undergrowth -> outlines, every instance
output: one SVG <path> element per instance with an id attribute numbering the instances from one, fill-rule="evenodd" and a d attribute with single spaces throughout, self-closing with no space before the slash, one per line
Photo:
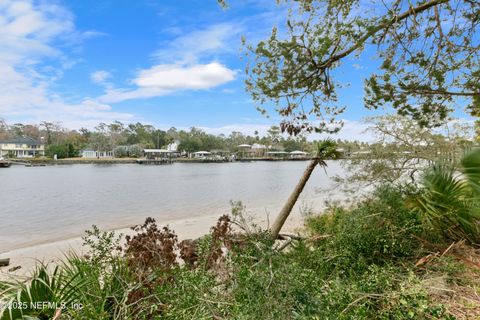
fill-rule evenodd
<path id="1" fill-rule="evenodd" d="M 161 229 L 151 217 L 142 225 L 134 228 L 135 234 L 122 243 L 120 238 L 111 233 L 102 233 L 96 228 L 88 232 L 84 240 L 89 251 L 86 256 L 68 255 L 64 263 L 55 267 L 39 265 L 28 282 L 1 282 L 1 302 L 57 301 L 66 303 L 65 308 L 5 308 L 1 319 L 53 319 L 158 319 L 451 319 L 462 318 L 460 310 L 475 310 L 480 304 L 456 305 L 453 309 L 451 292 L 460 287 L 475 290 L 479 288 L 478 274 L 468 261 L 474 264 L 475 247 L 459 242 L 451 247 L 449 242 L 436 242 L 429 247 L 435 236 L 419 214 L 409 206 L 409 200 L 417 196 L 419 189 L 401 190 L 391 186 L 381 186 L 368 198 L 351 207 L 332 206 L 321 215 L 308 217 L 305 222 L 306 232 L 300 237 L 290 237 L 283 246 L 271 240 L 269 233 L 252 225 L 240 203 L 235 203 L 231 216 L 222 216 L 209 234 L 201 238 L 179 241 L 174 231 L 166 227 Z M 470 248 L 471 256 L 462 256 L 461 248 Z M 71 305 L 82 305 L 84 309 L 76 310 Z"/>

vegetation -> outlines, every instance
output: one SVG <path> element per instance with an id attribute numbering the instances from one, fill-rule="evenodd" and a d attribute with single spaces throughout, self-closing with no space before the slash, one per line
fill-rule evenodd
<path id="1" fill-rule="evenodd" d="M 421 213 L 427 225 L 434 229 L 439 233 L 443 233 L 444 237 L 451 240 L 458 241 L 462 239 L 466 239 L 472 243 L 480 243 L 480 190 L 479 185 L 480 179 L 480 152 L 476 151 L 462 158 L 461 173 L 457 173 L 453 167 L 443 164 L 437 164 L 432 166 L 425 174 L 422 181 L 424 189 L 416 201 L 415 206 Z"/>
<path id="2" fill-rule="evenodd" d="M 424 128 L 445 124 L 453 105 L 467 101 L 470 115 L 479 116 L 478 28 L 480 8 L 475 1 L 459 0 L 394 1 L 370 8 L 366 14 L 361 1 L 287 0 L 277 3 L 291 5 L 283 31 L 275 27 L 268 39 L 248 48 L 250 55 L 246 85 L 261 111 L 264 103 L 273 102 L 282 120 L 279 127 L 272 127 L 265 137 L 251 137 L 235 132 L 228 136 L 212 136 L 198 129 L 163 131 L 143 124 L 101 124 L 93 131 L 69 132 L 71 143 L 56 124 L 41 123 L 48 145 L 90 145 L 97 149 L 117 149 L 124 144 L 158 148 L 175 140 L 180 141 L 180 149 L 189 152 L 205 149 L 231 150 L 243 143 L 262 143 L 276 149 L 314 147 L 301 135 L 311 132 L 337 133 L 341 125 L 337 117 L 345 110 L 338 102 L 338 90 L 343 84 L 335 79 L 336 71 L 346 59 L 365 54 L 376 56 L 381 61 L 379 69 L 365 81 L 365 105 L 370 108 L 390 106 L 405 118 L 382 117 L 372 121 L 376 130 L 388 138 L 372 146 L 367 157 L 359 160 L 361 173 L 375 185 L 368 197 L 350 206 L 332 205 L 320 215 L 307 216 L 304 235 L 281 235 L 280 230 L 314 168 L 335 151 L 333 142 L 320 143 L 318 156 L 311 162 L 271 230 L 262 230 L 247 223 L 241 204 L 235 206 L 231 216 L 222 216 L 207 236 L 181 241 L 169 227 L 159 228 L 151 217 L 123 242 L 112 233 L 102 233 L 96 228 L 86 234 L 85 245 L 91 249 L 87 256 L 68 255 L 63 265 L 38 267 L 26 282 L 0 282 L 3 319 L 192 319 L 466 319 L 480 317 L 478 294 L 480 262 L 478 250 L 480 235 L 480 150 L 475 150 L 457 162 L 457 146 L 462 144 L 464 151 L 470 148 L 460 136 L 444 138 Z M 3 125 L 1 134 L 35 133 L 35 127 L 16 125 L 8 129 Z M 30 303 L 46 300 L 60 305 L 34 305 Z M 295 136 L 284 139 L 282 131 Z M 217 1 L 225 8 L 228 1 Z"/>
<path id="3" fill-rule="evenodd" d="M 465 123 L 457 122 L 446 124 L 434 131 L 419 125 L 406 117 L 395 115 L 382 115 L 365 119 L 365 124 L 369 126 L 366 131 L 376 138 L 367 148 L 352 153 L 348 160 L 342 162 L 347 172 L 347 176 L 335 178 L 346 188 L 358 189 L 358 185 L 390 183 L 418 182 L 421 176 L 420 174 L 425 167 L 434 163 L 438 160 L 447 163 L 454 168 L 459 166 L 462 155 L 471 150 L 475 144 L 473 140 L 474 133 L 471 125 Z"/>
<path id="4" fill-rule="evenodd" d="M 477 250 L 480 222 L 476 214 L 466 215 L 462 208 L 472 209 L 468 213 L 478 212 L 478 202 L 471 196 L 479 190 L 480 150 L 463 158 L 463 180 L 447 181 L 452 187 L 439 187 L 432 174 L 450 178 L 451 171 L 438 172 L 438 163 L 427 171 L 423 186 L 383 184 L 366 198 L 351 206 L 331 205 L 320 215 L 310 214 L 305 221 L 306 230 L 301 236 L 279 235 L 279 240 L 273 240 L 270 233 L 252 224 L 241 203 L 234 203 L 231 216 L 222 216 L 209 234 L 199 239 L 180 241 L 169 227 L 160 228 L 151 217 L 142 225 L 134 228 L 135 234 L 123 240 L 113 232 L 103 233 L 95 227 L 84 236 L 84 246 L 90 250 L 85 256 L 68 255 L 64 263 L 56 266 L 40 265 L 26 282 L 0 282 L 3 311 L 2 319 L 128 319 L 341 319 L 465 319 L 479 316 L 480 304 L 476 291 L 480 285 L 480 255 Z M 468 202 L 461 206 L 444 206 L 442 198 Z M 423 201 L 436 202 L 438 206 L 417 206 Z M 454 229 L 465 232 L 448 232 Z M 45 301 L 49 304 L 34 303 Z"/>
<path id="5" fill-rule="evenodd" d="M 379 4 L 362 1 L 302 0 L 276 1 L 287 8 L 290 14 L 278 26 L 274 26 L 269 38 L 247 47 L 248 61 L 246 86 L 261 110 L 266 102 L 274 103 L 279 114 L 283 118 L 280 126 L 282 130 L 294 134 L 305 132 L 337 132 L 341 126 L 338 116 L 346 109 L 339 102 L 339 92 L 346 84 L 341 78 L 343 66 L 349 66 L 352 59 L 376 57 L 379 66 L 365 81 L 365 106 L 373 110 L 390 106 L 400 114 L 409 117 L 423 126 L 435 126 L 443 123 L 453 109 L 465 105 L 472 116 L 477 116 L 480 99 L 480 80 L 478 52 L 479 48 L 478 29 L 480 10 L 477 1 L 466 0 L 390 1 Z"/>

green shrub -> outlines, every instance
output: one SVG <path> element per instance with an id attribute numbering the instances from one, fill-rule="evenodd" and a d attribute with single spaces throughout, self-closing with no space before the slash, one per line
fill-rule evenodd
<path id="1" fill-rule="evenodd" d="M 457 169 L 445 164 L 436 164 L 429 168 L 425 173 L 422 180 L 422 189 L 419 195 L 415 199 L 413 206 L 421 216 L 426 226 L 433 232 L 435 232 L 446 240 L 458 241 L 466 238 L 470 243 L 480 243 L 480 150 L 476 150 L 466 155 L 463 159 L 458 173 Z"/>
<path id="2" fill-rule="evenodd" d="M 422 228 L 421 222 L 416 212 L 406 206 L 407 193 L 392 186 L 382 186 L 375 191 L 371 197 L 350 208 L 346 208 L 337 206 L 329 208 L 324 214 L 307 218 L 306 225 L 313 235 L 326 235 L 327 239 L 321 239 L 316 242 L 318 250 L 322 251 L 331 262 L 335 266 L 349 270 L 356 265 L 360 268 L 371 263 L 382 263 L 399 258 L 412 256 L 419 248 L 419 244 L 411 235 L 421 232 Z"/>

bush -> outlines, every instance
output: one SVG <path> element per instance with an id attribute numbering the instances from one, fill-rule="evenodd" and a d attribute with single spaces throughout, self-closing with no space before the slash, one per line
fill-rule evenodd
<path id="1" fill-rule="evenodd" d="M 462 160 L 460 168 L 454 168 L 448 165 L 442 163 L 431 166 L 423 175 L 421 192 L 412 203 L 412 207 L 421 215 L 426 226 L 433 232 L 440 236 L 443 240 L 458 241 L 465 239 L 472 243 L 480 243 L 480 150 L 474 150 L 473 152 L 466 154 Z"/>
<path id="2" fill-rule="evenodd" d="M 419 243 L 411 236 L 422 231 L 421 221 L 417 213 L 407 207 L 406 201 L 412 191 L 406 192 L 392 186 L 382 186 L 375 191 L 371 198 L 363 201 L 351 208 L 346 208 L 338 206 L 330 207 L 323 215 L 306 218 L 306 226 L 313 235 L 324 235 L 328 238 L 316 241 L 317 249 L 327 254 L 331 254 L 332 267 L 337 267 L 348 270 L 356 266 L 362 269 L 364 265 L 375 263 L 379 264 L 400 258 L 414 255 L 419 249 Z"/>

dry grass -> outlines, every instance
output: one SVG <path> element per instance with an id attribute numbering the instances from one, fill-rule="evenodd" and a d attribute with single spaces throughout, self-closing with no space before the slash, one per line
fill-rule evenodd
<path id="1" fill-rule="evenodd" d="M 449 313 L 456 319 L 480 319 L 480 248 L 467 245 L 462 241 L 453 245 L 451 249 L 444 255 L 453 257 L 456 261 L 457 271 L 451 276 L 442 275 L 425 279 L 423 284 L 428 291 L 431 299 L 446 306 Z M 438 266 L 443 263 L 441 259 L 430 262 L 434 265 Z"/>

